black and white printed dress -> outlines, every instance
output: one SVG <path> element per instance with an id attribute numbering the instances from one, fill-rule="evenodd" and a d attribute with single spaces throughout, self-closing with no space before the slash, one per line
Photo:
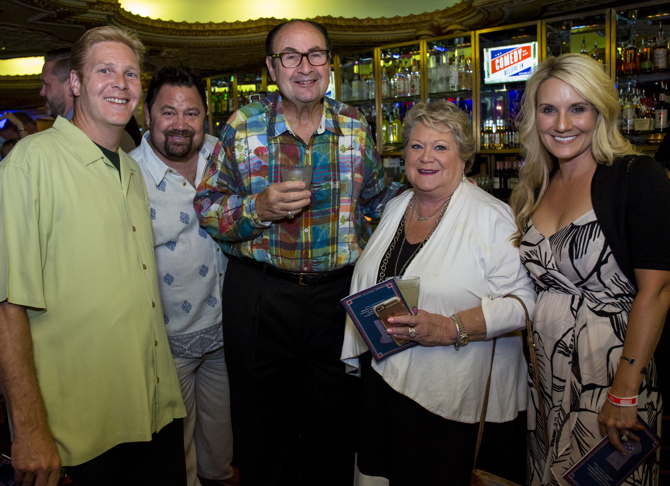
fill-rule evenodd
<path id="1" fill-rule="evenodd" d="M 521 258 L 536 284 L 538 298 L 534 316 L 534 337 L 536 344 L 541 387 L 540 393 L 532 387 L 528 412 L 529 430 L 529 484 L 557 485 L 556 476 L 560 476 L 602 438 L 599 432 L 597 418 L 613 380 L 620 358 L 635 290 L 615 261 L 592 209 L 547 239 L 530 223 L 521 243 Z M 657 391 L 655 365 L 649 365 L 640 393 L 638 411 L 642 418 L 654 428 L 660 428 L 661 397 Z M 637 469 L 625 485 L 652 485 L 658 483 L 658 466 L 646 464 Z M 538 399 L 543 400 L 547 420 L 540 419 Z"/>

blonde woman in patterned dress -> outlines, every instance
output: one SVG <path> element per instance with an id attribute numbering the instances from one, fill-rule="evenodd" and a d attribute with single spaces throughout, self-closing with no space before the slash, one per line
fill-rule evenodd
<path id="1" fill-rule="evenodd" d="M 522 260 L 535 282 L 538 296 L 534 315 L 540 389 L 531 388 L 529 411 L 529 484 L 552 484 L 606 434 L 617 449 L 623 450 L 624 442 L 641 427 L 638 416 L 660 432 L 661 401 L 652 357 L 670 304 L 670 230 L 663 220 L 670 209 L 670 187 L 659 164 L 647 157 L 638 155 L 617 129 L 619 110 L 617 93 L 601 65 L 586 56 L 570 54 L 546 60 L 528 82 L 522 104 L 521 136 L 526 160 L 519 185 L 512 197 L 518 231 L 514 239 L 520 246 Z M 658 484 L 658 467 L 653 458 L 635 471 L 625 484 L 649 485 Z"/>

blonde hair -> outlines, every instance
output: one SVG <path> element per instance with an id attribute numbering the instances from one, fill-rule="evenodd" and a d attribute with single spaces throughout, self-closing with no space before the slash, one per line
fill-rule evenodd
<path id="1" fill-rule="evenodd" d="M 86 61 L 86 57 L 90 49 L 96 44 L 100 42 L 118 42 L 126 45 L 134 52 L 138 60 L 140 66 L 145 48 L 137 35 L 127 30 L 114 26 L 107 25 L 90 29 L 85 32 L 76 42 L 72 48 L 70 56 L 70 63 L 71 69 L 75 71 L 81 80 L 83 77 L 83 68 Z"/>
<path id="2" fill-rule="evenodd" d="M 536 126 L 537 106 L 537 93 L 542 83 L 550 78 L 556 78 L 568 84 L 593 106 L 597 113 L 596 125 L 592 137 L 591 151 L 598 164 L 611 165 L 616 157 L 637 152 L 623 136 L 618 127 L 620 109 L 618 95 L 613 83 L 600 63 L 585 55 L 569 53 L 556 57 L 549 57 L 543 62 L 527 82 L 521 105 L 519 120 L 519 127 L 524 163 L 520 171 L 520 181 L 511 195 L 510 204 L 514 212 L 517 229 L 512 238 L 515 245 L 519 245 L 529 219 L 535 210 L 549 183 L 551 174 L 558 167 L 556 158 L 548 152 L 541 140 Z"/>
<path id="3" fill-rule="evenodd" d="M 458 145 L 459 155 L 465 163 L 465 172 L 469 170 L 472 165 L 475 146 L 467 114 L 453 104 L 443 100 L 437 100 L 428 103 L 420 102 L 414 105 L 405 116 L 402 133 L 403 146 L 407 145 L 412 130 L 418 121 L 434 129 L 451 132 Z"/>

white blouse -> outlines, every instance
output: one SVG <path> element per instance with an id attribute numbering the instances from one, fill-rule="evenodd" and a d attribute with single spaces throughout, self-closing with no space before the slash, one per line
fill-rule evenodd
<path id="1" fill-rule="evenodd" d="M 525 327 L 525 315 L 519 303 L 512 298 L 501 298 L 507 294 L 513 294 L 523 299 L 532 317 L 535 295 L 531 282 L 510 239 L 515 227 L 509 206 L 464 179 L 456 190 L 444 215 L 431 237 L 407 267 L 404 276 L 420 276 L 419 308 L 429 312 L 449 316 L 459 311 L 481 306 L 485 318 L 488 338 L 498 337 L 486 421 L 503 422 L 513 420 L 518 412 L 526 409 L 527 393 L 527 369 L 520 335 L 505 336 L 510 332 Z M 373 362 L 372 366 L 393 389 L 415 401 L 430 411 L 447 419 L 468 423 L 478 422 L 490 363 L 492 341 L 476 341 L 458 349 L 451 346 L 424 347 L 419 345 L 391 356 L 380 362 Z M 413 191 L 407 191 L 389 202 L 380 223 L 356 264 L 351 287 L 352 294 L 375 284 L 380 262 L 390 243 L 413 195 Z M 355 369 L 359 368 L 358 356 L 369 350 L 353 323 L 347 319 L 341 360 Z"/>

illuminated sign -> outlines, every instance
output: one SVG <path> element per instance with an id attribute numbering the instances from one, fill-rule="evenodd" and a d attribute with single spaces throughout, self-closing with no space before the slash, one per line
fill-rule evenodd
<path id="1" fill-rule="evenodd" d="M 484 48 L 484 80 L 485 84 L 489 84 L 524 81 L 528 79 L 538 64 L 537 42 L 531 42 L 527 43 L 491 48 Z"/>

